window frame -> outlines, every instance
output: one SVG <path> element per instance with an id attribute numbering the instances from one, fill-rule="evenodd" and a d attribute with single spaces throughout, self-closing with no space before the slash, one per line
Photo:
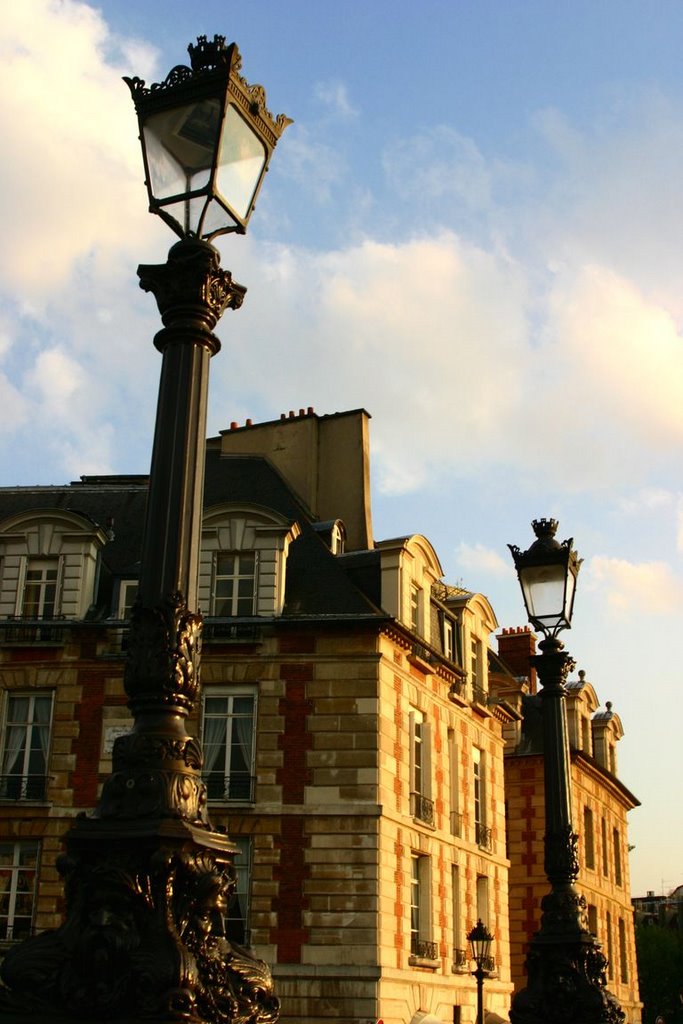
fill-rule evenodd
<path id="1" fill-rule="evenodd" d="M 21 586 L 17 593 L 17 614 L 21 619 L 50 621 L 59 617 L 61 606 L 63 560 L 61 556 L 52 556 L 48 555 L 32 556 L 25 556 L 23 561 Z M 38 587 L 39 594 L 36 613 L 30 612 L 27 608 L 27 591 L 33 587 Z M 41 572 L 41 578 L 33 580 L 29 579 L 30 573 Z M 51 601 L 46 601 L 46 591 L 49 587 L 53 592 Z M 45 575 L 46 572 L 54 572 L 54 579 L 48 579 Z M 50 609 L 50 614 L 45 613 L 46 604 Z"/>
<path id="2" fill-rule="evenodd" d="M 436 959 L 436 946 L 431 939 L 431 859 L 429 855 L 418 851 L 411 851 L 410 890 L 409 918 L 410 934 L 410 954 L 412 959 Z"/>
<path id="3" fill-rule="evenodd" d="M 211 616 L 215 618 L 234 618 L 253 617 L 256 613 L 258 597 L 259 553 L 257 549 L 226 549 L 213 552 L 211 596 Z M 233 558 L 233 568 L 232 572 L 220 572 L 220 558 Z M 231 581 L 230 593 L 219 597 L 217 593 L 220 585 L 226 581 Z M 241 561 L 246 558 L 253 559 L 253 568 L 246 572 L 241 572 Z M 240 594 L 240 583 L 251 580 L 251 595 Z M 240 608 L 240 604 L 250 598 L 251 607 L 248 612 Z M 230 605 L 230 611 L 218 607 L 218 602 Z"/>
<path id="4" fill-rule="evenodd" d="M 41 843 L 37 840 L 22 840 L 0 841 L 0 858 L 4 847 L 11 852 L 12 863 L 8 865 L 0 864 L 0 875 L 9 873 L 9 886 L 3 893 L 7 898 L 7 914 L 3 913 L 4 908 L 0 906 L 0 942 L 15 942 L 20 941 L 32 934 L 35 921 L 38 879 L 41 850 Z M 30 894 L 31 915 L 25 914 L 17 915 L 18 896 Z M 32 872 L 32 886 L 21 889 L 19 885 L 20 878 L 28 872 Z M 29 922 L 26 931 L 16 935 L 17 917 Z M 33 865 L 22 864 L 23 856 L 31 852 L 35 854 Z"/>
<path id="5" fill-rule="evenodd" d="M 255 786 L 256 740 L 258 705 L 258 685 L 229 687 L 209 687 L 202 693 L 202 718 L 201 729 L 204 758 L 203 780 L 207 786 L 207 799 L 212 802 L 229 804 L 242 803 L 253 804 L 255 800 Z M 237 721 L 251 719 L 250 746 L 249 757 L 242 755 L 248 769 L 233 769 L 232 764 L 233 753 L 246 745 L 239 735 Z M 213 745 L 207 737 L 207 725 L 209 720 L 224 722 L 225 726 L 222 736 Z M 251 715 L 234 711 L 235 700 L 251 699 Z M 227 701 L 227 709 L 223 712 L 207 712 L 207 703 L 213 700 Z M 217 747 L 216 765 L 209 765 L 212 745 Z M 216 795 L 215 784 L 222 779 L 221 795 Z M 218 764 L 223 750 L 223 765 Z M 234 791 L 230 786 L 234 780 Z"/>
<path id="6" fill-rule="evenodd" d="M 224 918 L 224 928 L 226 937 L 231 941 L 243 946 L 249 946 L 251 929 L 250 924 L 251 886 L 253 871 L 253 844 L 252 837 L 232 834 L 231 838 L 238 848 L 238 852 L 235 856 L 235 865 L 236 885 L 229 899 Z M 239 909 L 239 914 L 234 914 L 235 908 Z"/>
<path id="7" fill-rule="evenodd" d="M 595 871 L 595 846 L 594 823 L 593 810 L 585 804 L 583 812 L 584 846 L 584 854 L 585 866 L 587 870 Z"/>
<path id="8" fill-rule="evenodd" d="M 48 772 L 51 751 L 54 707 L 54 692 L 45 690 L 27 691 L 5 691 L 2 712 L 2 732 L 0 736 L 0 802 L 45 802 L 47 794 Z M 21 720 L 10 717 L 13 701 L 28 700 L 27 714 Z M 39 698 L 49 702 L 47 717 L 43 722 L 36 719 L 36 702 Z M 8 746 L 9 729 L 23 730 L 23 739 L 13 750 Z M 40 741 L 34 745 L 34 729 L 47 727 L 47 740 L 44 746 Z M 43 759 L 43 772 L 39 773 L 31 769 L 31 760 L 39 753 Z M 9 767 L 14 768 L 21 757 L 21 771 L 5 771 Z"/>

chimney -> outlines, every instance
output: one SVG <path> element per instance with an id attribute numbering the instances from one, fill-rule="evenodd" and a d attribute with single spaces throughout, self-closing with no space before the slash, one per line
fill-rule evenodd
<path id="1" fill-rule="evenodd" d="M 528 626 L 520 627 L 504 628 L 497 638 L 499 655 L 514 676 L 529 677 L 530 693 L 536 693 L 536 672 L 531 666 L 530 658 L 536 653 L 536 636 Z"/>

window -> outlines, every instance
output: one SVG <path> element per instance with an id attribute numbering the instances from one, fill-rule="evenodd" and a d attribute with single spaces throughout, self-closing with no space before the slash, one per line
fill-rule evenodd
<path id="1" fill-rule="evenodd" d="M 485 775 L 485 754 L 479 747 L 472 747 L 473 776 L 473 803 L 475 830 L 475 840 L 482 849 L 490 850 L 492 837 L 491 829 L 486 826 Z"/>
<path id="2" fill-rule="evenodd" d="M 410 714 L 411 776 L 411 812 L 414 817 L 430 825 L 434 825 L 434 809 L 431 797 L 431 732 L 422 712 L 414 708 Z"/>
<path id="3" fill-rule="evenodd" d="M 422 607 L 423 595 L 422 590 L 416 583 L 411 583 L 410 592 L 410 624 L 411 628 L 415 633 L 422 634 Z"/>
<path id="4" fill-rule="evenodd" d="M 459 753 L 454 730 L 449 728 L 447 735 L 449 770 L 450 808 L 450 817 L 451 835 L 460 836 L 462 832 L 462 816 L 459 810 L 459 766 L 458 761 Z"/>
<path id="5" fill-rule="evenodd" d="M 613 832 L 614 860 L 614 880 L 616 885 L 620 887 L 622 886 L 622 872 L 621 849 L 619 829 L 615 828 Z"/>
<path id="6" fill-rule="evenodd" d="M 589 719 L 584 716 L 581 716 L 581 749 L 585 752 L 589 754 L 591 753 L 590 737 L 590 724 Z"/>
<path id="7" fill-rule="evenodd" d="M 430 915 L 430 866 L 429 857 L 421 854 L 411 854 L 411 893 L 410 916 L 411 953 L 413 957 L 432 959 L 436 959 L 436 944 L 429 939 L 431 926 Z"/>
<path id="8" fill-rule="evenodd" d="M 609 980 L 613 980 L 614 975 L 613 964 L 613 939 L 611 914 L 608 910 L 606 913 L 606 924 L 607 946 L 606 957 L 607 955 L 607 975 Z"/>
<path id="9" fill-rule="evenodd" d="M 601 823 L 602 862 L 602 870 L 605 877 L 609 877 L 609 855 L 607 839 L 607 826 L 606 819 L 602 816 Z"/>
<path id="10" fill-rule="evenodd" d="M 237 878 L 235 890 L 230 898 L 225 920 L 225 934 L 230 941 L 245 946 L 249 946 L 249 900 L 251 873 L 251 840 L 247 837 L 231 837 L 239 849 L 235 859 L 235 866 Z"/>
<path id="11" fill-rule="evenodd" d="M 242 690 L 229 693 L 204 694 L 203 736 L 204 762 L 204 779 L 206 783 L 210 800 L 236 801 L 252 801 L 254 797 L 254 777 L 255 692 Z"/>
<path id="12" fill-rule="evenodd" d="M 482 648 L 481 640 L 472 636 L 470 646 L 471 656 L 470 666 L 472 687 L 481 688 L 483 683 Z"/>
<path id="13" fill-rule="evenodd" d="M 478 875 L 476 879 L 476 908 L 477 916 L 488 928 L 489 922 L 489 881 L 487 876 L 482 875 Z"/>
<path id="14" fill-rule="evenodd" d="M 21 613 L 22 617 L 30 619 L 53 619 L 57 612 L 59 573 L 59 560 L 55 558 L 29 558 L 26 566 Z"/>
<path id="15" fill-rule="evenodd" d="M 252 616 L 255 612 L 257 556 L 255 551 L 241 551 L 239 552 L 217 552 L 215 556 L 212 614 L 217 617 Z"/>
<path id="16" fill-rule="evenodd" d="M 598 922 L 596 905 L 588 904 L 587 908 L 588 924 L 589 931 L 595 936 L 597 936 Z"/>
<path id="17" fill-rule="evenodd" d="M 460 970 L 467 970 L 469 965 L 467 960 L 466 951 L 462 944 L 461 921 L 460 878 L 458 865 L 453 864 L 451 869 L 452 881 L 452 917 L 453 939 L 454 948 L 453 951 L 453 967 Z"/>
<path id="18" fill-rule="evenodd" d="M 32 841 L 26 842 L 0 843 L 0 940 L 21 940 L 30 935 L 33 922 L 39 843 Z"/>
<path id="19" fill-rule="evenodd" d="M 584 819 L 584 839 L 585 865 L 587 869 L 594 870 L 595 866 L 594 838 L 593 817 L 593 813 L 590 808 L 584 807 L 583 817 Z"/>
<path id="20" fill-rule="evenodd" d="M 444 618 L 443 623 L 443 648 L 444 656 L 450 661 L 455 661 L 455 644 L 454 639 L 455 637 L 454 624 L 452 620 L 448 618 Z"/>
<path id="21" fill-rule="evenodd" d="M 0 799 L 21 800 L 44 800 L 46 792 L 48 755 L 49 751 L 52 698 L 52 694 L 7 694 L 3 741 L 2 770 L 0 777 Z"/>
<path id="22" fill-rule="evenodd" d="M 626 943 L 626 933 L 625 922 L 623 918 L 619 918 L 618 925 L 619 958 L 620 960 L 620 979 L 623 984 L 627 984 L 629 978 Z"/>
<path id="23" fill-rule="evenodd" d="M 117 613 L 117 617 L 121 620 L 129 620 L 131 616 L 133 605 L 136 599 L 139 587 L 138 580 L 121 580 L 119 586 L 119 595 Z"/>

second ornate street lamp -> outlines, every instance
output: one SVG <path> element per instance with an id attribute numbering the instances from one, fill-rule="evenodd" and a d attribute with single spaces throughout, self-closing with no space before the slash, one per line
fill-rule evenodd
<path id="1" fill-rule="evenodd" d="M 140 79 L 127 79 L 138 113 L 150 207 L 180 236 L 163 266 L 139 266 L 140 286 L 155 295 L 164 326 L 154 340 L 162 361 L 138 599 L 132 615 L 125 687 L 134 720 L 132 731 L 114 742 L 112 773 L 93 814 L 80 816 L 66 836 L 66 852 L 58 862 L 66 893 L 66 919 L 60 927 L 29 939 L 9 952 L 1 968 L 0 1021 L 4 1024 L 106 1024 L 274 1024 L 280 1014 L 268 966 L 226 939 L 222 920 L 235 885 L 234 844 L 209 821 L 200 742 L 186 733 L 185 721 L 198 699 L 202 621 L 197 611 L 198 558 L 200 548 L 209 360 L 221 347 L 212 330 L 225 310 L 239 308 L 246 292 L 221 266 L 211 238 L 230 231 L 244 233 L 273 148 L 290 119 L 268 113 L 263 87 L 249 85 L 240 74 L 241 60 L 236 45 L 217 35 L 211 43 L 203 36 L 189 49 L 192 67 L 176 66 L 163 82 L 147 87 Z"/>
<path id="2" fill-rule="evenodd" d="M 510 545 L 531 624 L 545 635 L 539 644 L 541 654 L 531 658 L 541 685 L 545 802 L 544 868 L 552 889 L 543 899 L 541 925 L 531 941 L 527 959 L 527 986 L 514 996 L 510 1016 L 511 1024 L 620 1024 L 626 1018 L 615 998 L 606 990 L 606 960 L 594 935 L 589 931 L 586 900 L 574 887 L 579 874 L 578 836 L 573 827 L 570 764 L 566 706 L 566 678 L 574 663 L 556 634 L 570 627 L 576 581 L 581 563 L 569 539 L 560 544 L 555 538 L 558 522 L 552 518 L 533 521 L 536 540 L 526 552 Z"/>
<path id="3" fill-rule="evenodd" d="M 472 957 L 477 965 L 473 974 L 477 983 L 477 1024 L 484 1024 L 483 995 L 483 982 L 486 975 L 490 961 L 490 948 L 494 936 L 489 932 L 480 918 L 475 927 L 468 933 L 467 938 L 471 945 Z"/>

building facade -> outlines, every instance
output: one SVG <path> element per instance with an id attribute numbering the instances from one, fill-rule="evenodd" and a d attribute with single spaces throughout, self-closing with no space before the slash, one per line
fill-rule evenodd
<path id="1" fill-rule="evenodd" d="M 582 670 L 567 684 L 567 712 L 571 765 L 573 827 L 579 835 L 580 874 L 576 885 L 587 901 L 589 928 L 598 939 L 608 960 L 607 986 L 621 1004 L 628 1023 L 641 1021 L 633 916 L 630 893 L 627 813 L 640 803 L 618 777 L 617 745 L 623 734 L 622 723 L 609 702 L 601 710 L 596 691 Z M 530 658 L 535 652 L 535 637 L 528 627 L 503 630 L 498 636 L 498 656 L 491 654 L 491 687 L 497 696 L 521 712 L 519 720 L 506 727 L 505 763 L 510 891 L 511 968 L 515 992 L 526 984 L 525 959 L 528 942 L 540 925 L 540 901 L 550 887 L 544 872 L 544 771 L 540 704 Z"/>
<path id="2" fill-rule="evenodd" d="M 522 713 L 511 701 L 490 699 L 488 647 L 497 622 L 486 597 L 445 584 L 437 553 L 421 534 L 374 542 L 369 497 L 368 416 L 363 410 L 323 417 L 304 410 L 271 423 L 232 428 L 207 443 L 205 502 L 200 570 L 200 603 L 205 619 L 201 701 L 193 722 L 204 743 L 204 773 L 213 823 L 226 826 L 239 849 L 238 882 L 225 927 L 231 940 L 251 945 L 273 968 L 284 1021 L 313 1021 L 474 1024 L 477 1003 L 465 935 L 481 917 L 495 936 L 484 993 L 487 1011 L 506 1017 L 511 991 L 503 750 Z M 129 615 L 137 585 L 147 482 L 145 477 L 84 477 L 68 486 L 0 489 L 0 684 L 3 717 L 0 756 L 0 940 L 4 945 L 60 922 L 62 891 L 55 864 L 62 836 L 75 815 L 92 807 L 111 766 L 113 740 L 131 727 L 122 684 Z"/>

